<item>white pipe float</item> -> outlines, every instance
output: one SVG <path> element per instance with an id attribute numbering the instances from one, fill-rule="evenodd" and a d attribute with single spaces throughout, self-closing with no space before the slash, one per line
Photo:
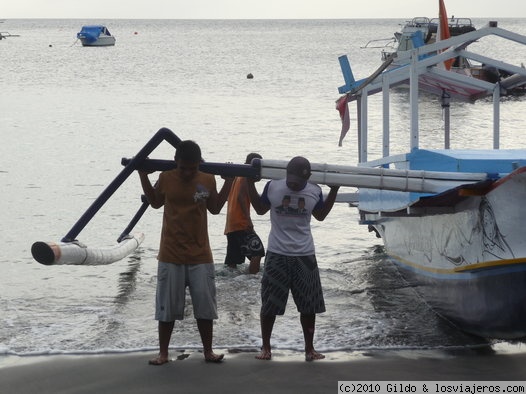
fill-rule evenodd
<path id="1" fill-rule="evenodd" d="M 55 243 L 35 242 L 32 246 L 31 251 L 34 259 L 40 263 L 46 265 L 108 265 L 123 258 L 138 248 L 144 239 L 144 233 L 136 233 L 127 237 L 115 246 L 106 249 L 98 248 L 89 248 L 77 241 L 64 243 L 64 242 Z"/>
<path id="2" fill-rule="evenodd" d="M 321 184 L 391 190 L 427 193 L 438 193 L 461 185 L 483 181 L 488 179 L 488 174 L 484 173 L 432 172 L 419 170 L 405 170 L 337 165 L 311 163 L 311 176 L 308 181 Z M 261 159 L 260 163 L 261 167 L 261 178 L 274 179 L 286 178 L 287 161 Z"/>

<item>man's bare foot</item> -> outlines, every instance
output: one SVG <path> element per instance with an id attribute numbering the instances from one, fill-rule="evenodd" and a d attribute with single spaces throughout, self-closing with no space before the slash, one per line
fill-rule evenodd
<path id="1" fill-rule="evenodd" d="M 209 353 L 205 353 L 205 361 L 207 362 L 218 363 L 222 362 L 223 358 L 224 358 L 224 354 L 216 354 L 213 352 L 207 352 Z"/>
<path id="2" fill-rule="evenodd" d="M 307 361 L 311 361 L 320 360 L 325 358 L 325 355 L 322 354 L 317 352 L 314 350 L 311 351 L 305 354 L 305 360 Z"/>
<path id="3" fill-rule="evenodd" d="M 167 356 L 163 356 L 159 355 L 155 358 L 148 361 L 149 365 L 153 365 L 158 366 L 168 363 L 170 361 L 168 357 Z"/>
<path id="4" fill-rule="evenodd" d="M 264 349 L 262 348 L 260 353 L 254 357 L 257 359 L 260 360 L 271 360 L 272 355 L 270 349 Z"/>

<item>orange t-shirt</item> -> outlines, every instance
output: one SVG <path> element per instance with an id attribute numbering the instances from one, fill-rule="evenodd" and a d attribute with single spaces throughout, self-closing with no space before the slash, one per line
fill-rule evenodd
<path id="1" fill-rule="evenodd" d="M 236 177 L 232 185 L 228 198 L 227 217 L 226 219 L 225 234 L 236 231 L 245 230 L 253 230 L 253 224 L 250 215 L 250 201 L 245 178 Z"/>
<path id="2" fill-rule="evenodd" d="M 209 241 L 207 217 L 207 201 L 212 191 L 216 192 L 216 181 L 213 175 L 200 172 L 189 182 L 182 181 L 177 170 L 163 171 L 155 187 L 156 203 L 164 205 L 163 222 L 158 257 L 159 261 L 184 264 L 214 263 Z"/>

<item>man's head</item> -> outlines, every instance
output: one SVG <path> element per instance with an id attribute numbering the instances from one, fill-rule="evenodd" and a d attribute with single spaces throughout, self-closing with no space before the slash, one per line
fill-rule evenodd
<path id="1" fill-rule="evenodd" d="M 192 179 L 197 172 L 200 164 L 202 160 L 201 155 L 201 151 L 199 145 L 193 141 L 189 140 L 184 141 L 180 142 L 176 149 L 175 160 L 177 164 L 177 168 L 181 175 L 183 179 L 188 180 Z"/>
<path id="2" fill-rule="evenodd" d="M 311 169 L 310 162 L 305 158 L 301 156 L 296 156 L 290 160 L 287 166 L 287 173 L 286 182 L 288 187 L 293 190 L 297 191 L 302 190 L 305 186 L 311 174 Z"/>
<path id="3" fill-rule="evenodd" d="M 260 154 L 256 153 L 249 153 L 246 158 L 245 164 L 251 164 L 252 160 L 255 158 L 262 159 L 262 156 Z"/>
<path id="4" fill-rule="evenodd" d="M 189 162 L 196 162 L 198 163 L 202 161 L 201 154 L 201 150 L 198 144 L 191 140 L 184 140 L 186 141 L 181 141 L 178 145 L 176 149 L 175 158 L 176 161 L 180 159 Z"/>

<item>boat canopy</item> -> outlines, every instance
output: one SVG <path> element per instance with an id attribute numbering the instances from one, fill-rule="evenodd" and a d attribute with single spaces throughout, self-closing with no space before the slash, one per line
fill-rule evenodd
<path id="1" fill-rule="evenodd" d="M 77 38 L 83 38 L 87 40 L 88 42 L 92 42 L 96 41 L 101 34 L 106 35 L 111 35 L 109 31 L 105 26 L 101 25 L 87 25 L 82 27 L 81 31 L 77 34 Z"/>

